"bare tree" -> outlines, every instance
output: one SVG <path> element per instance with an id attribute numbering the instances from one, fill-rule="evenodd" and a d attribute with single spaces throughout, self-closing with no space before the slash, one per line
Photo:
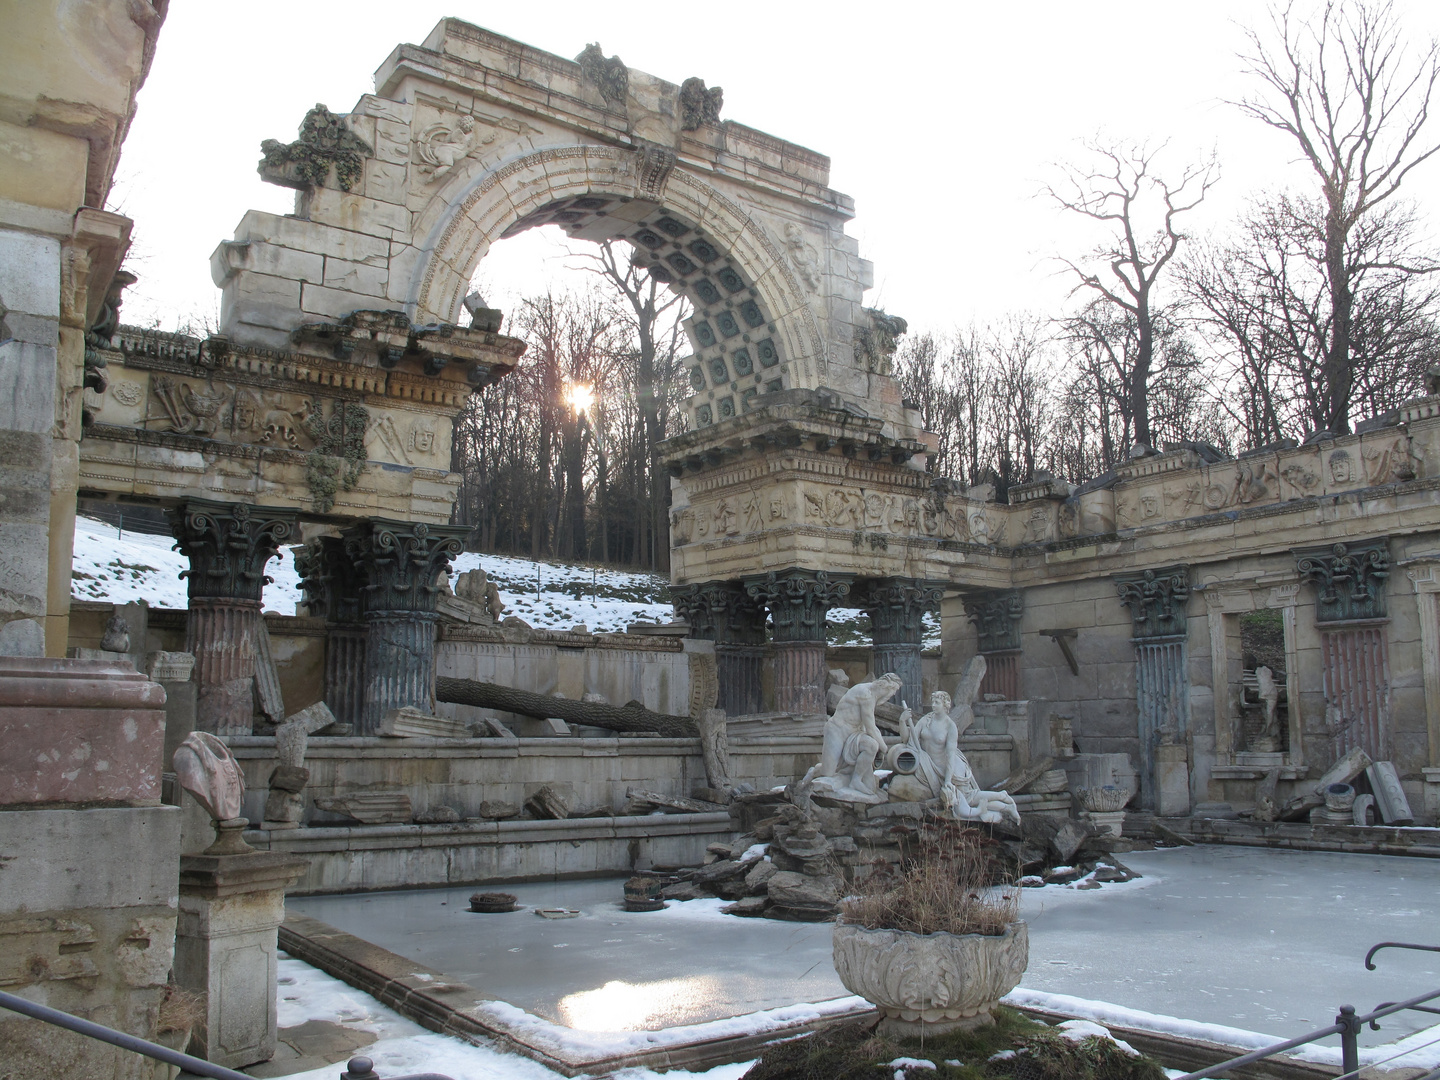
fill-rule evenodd
<path id="1" fill-rule="evenodd" d="M 1148 390 L 1155 351 L 1155 314 L 1160 304 L 1156 284 L 1186 237 L 1179 229 L 1176 219 L 1199 204 L 1219 176 L 1213 157 L 1186 166 L 1177 179 L 1167 179 L 1156 172 L 1156 158 L 1163 147 L 1093 142 L 1085 144 L 1093 165 L 1064 167 L 1065 179 L 1045 192 L 1063 209 L 1104 225 L 1110 234 L 1084 260 L 1060 260 L 1078 277 L 1077 292 L 1087 290 L 1134 320 L 1138 340 L 1125 377 L 1129 398 L 1127 411 L 1136 446 L 1154 446 Z"/>
<path id="2" fill-rule="evenodd" d="M 1252 447 L 1331 428 L 1336 393 L 1329 380 L 1333 369 L 1325 362 L 1335 331 L 1325 239 L 1327 208 L 1323 202 L 1280 195 L 1260 199 L 1242 216 L 1235 234 L 1223 243 L 1202 247 L 1182 266 L 1182 276 L 1198 322 L 1214 351 L 1224 389 L 1218 397 Z M 1435 264 L 1423 250 L 1415 213 L 1405 201 L 1391 201 L 1359 221 L 1346 238 L 1343 262 L 1351 296 L 1346 399 L 1347 412 L 1376 416 L 1421 391 L 1424 369 L 1439 356 L 1440 281 L 1426 271 Z"/>
<path id="3" fill-rule="evenodd" d="M 1296 18 L 1294 2 L 1272 12 L 1273 43 L 1254 29 L 1247 31 L 1251 51 L 1242 58 L 1261 90 L 1235 104 L 1245 113 L 1290 136 L 1317 179 L 1325 209 L 1319 242 L 1328 293 L 1328 313 L 1320 381 L 1324 391 L 1322 426 L 1340 434 L 1349 430 L 1354 382 L 1355 290 L 1352 235 L 1365 219 L 1398 193 L 1405 178 L 1440 149 L 1440 144 L 1421 138 L 1440 68 L 1440 46 L 1433 40 L 1413 55 L 1388 0 L 1327 0 L 1311 19 Z"/>

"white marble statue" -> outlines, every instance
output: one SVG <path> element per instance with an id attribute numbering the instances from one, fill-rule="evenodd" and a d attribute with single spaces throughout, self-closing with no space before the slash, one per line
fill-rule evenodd
<path id="1" fill-rule="evenodd" d="M 245 783 L 238 763 L 226 745 L 214 735 L 206 732 L 192 732 L 177 748 L 173 756 L 174 767 L 180 786 L 191 793 L 215 821 L 239 820 L 245 792 Z"/>
<path id="2" fill-rule="evenodd" d="M 887 795 L 879 789 L 874 770 L 877 756 L 885 744 L 875 721 L 875 706 L 886 701 L 903 687 L 898 675 L 889 673 L 872 682 L 857 684 L 845 693 L 824 728 L 821 762 L 810 770 L 802 784 L 813 784 L 813 791 L 849 801 L 878 804 L 887 801 Z"/>
<path id="3" fill-rule="evenodd" d="M 909 709 L 900 718 L 902 745 L 916 765 L 909 775 L 897 775 L 891 783 L 892 796 L 939 800 L 957 819 L 995 823 L 1008 818 L 1018 824 L 1020 820 L 1018 809 L 1009 793 L 982 790 L 958 744 L 960 728 L 952 717 L 950 695 L 938 690 L 931 695 L 930 710 L 917 722 L 911 723 Z"/>
<path id="4" fill-rule="evenodd" d="M 1264 708 L 1264 719 L 1256 741 L 1258 749 L 1272 752 L 1278 749 L 1279 732 L 1278 723 L 1278 702 L 1280 690 L 1271 668 L 1262 665 L 1256 668 L 1256 676 L 1258 696 Z"/>

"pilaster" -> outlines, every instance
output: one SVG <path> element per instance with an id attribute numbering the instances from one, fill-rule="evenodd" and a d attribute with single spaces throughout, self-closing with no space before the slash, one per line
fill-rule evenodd
<path id="1" fill-rule="evenodd" d="M 1130 609 L 1137 660 L 1137 698 L 1142 802 L 1154 811 L 1168 816 L 1188 811 L 1188 798 L 1182 801 L 1180 793 L 1188 793 L 1189 759 L 1189 685 L 1186 643 L 1188 632 L 1187 603 L 1191 592 L 1189 568 L 1173 566 L 1115 578 L 1115 584 L 1121 603 Z"/>
<path id="2" fill-rule="evenodd" d="M 671 588 L 675 610 L 691 624 L 691 637 L 714 641 L 719 690 L 717 706 L 731 716 L 753 714 L 762 711 L 761 684 L 764 655 L 766 610 L 748 592 L 742 581 L 714 581 Z"/>
<path id="3" fill-rule="evenodd" d="M 1021 700 L 1018 659 L 1021 651 L 1020 626 L 1024 609 L 1023 594 L 1017 589 L 979 593 L 964 597 L 964 605 L 967 617 L 977 628 L 977 652 L 987 657 L 986 674 L 981 687 L 981 694 L 999 693 L 1007 700 Z"/>

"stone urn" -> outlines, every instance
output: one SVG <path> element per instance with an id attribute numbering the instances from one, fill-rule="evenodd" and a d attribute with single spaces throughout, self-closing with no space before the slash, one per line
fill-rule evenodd
<path id="1" fill-rule="evenodd" d="M 840 923 L 833 930 L 833 956 L 835 968 L 844 987 L 876 1005 L 881 1014 L 880 1032 L 900 1036 L 933 1035 L 993 1023 L 991 1011 L 995 1004 L 1020 982 L 1028 962 L 1028 933 L 1025 921 L 1011 922 L 1003 935 L 933 933 L 926 935 Z"/>

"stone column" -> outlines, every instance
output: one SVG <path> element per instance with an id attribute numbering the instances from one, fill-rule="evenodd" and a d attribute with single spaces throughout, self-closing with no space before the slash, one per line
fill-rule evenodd
<path id="1" fill-rule="evenodd" d="M 174 961 L 176 983 L 205 997 L 204 1019 L 192 1034 L 192 1052 L 219 1066 L 239 1068 L 272 1059 L 277 1043 L 276 980 L 277 929 L 284 918 L 284 893 L 306 869 L 307 861 L 269 852 L 229 855 L 185 855 L 180 858 L 179 911 Z"/>
<path id="2" fill-rule="evenodd" d="M 937 608 L 944 592 L 943 584 L 893 577 L 863 581 L 857 585 L 857 603 L 872 619 L 873 672 L 877 676 L 892 672 L 901 678 L 903 686 L 898 698 L 910 706 L 918 717 L 926 711 L 922 699 L 921 655 L 923 632 L 922 617 L 926 610 Z"/>
<path id="3" fill-rule="evenodd" d="M 357 735 L 375 735 L 386 712 L 407 706 L 433 713 L 436 577 L 463 548 L 463 541 L 470 531 L 468 526 L 444 526 L 370 519 L 348 528 L 343 534 L 345 555 L 362 574 L 362 615 L 366 631 L 363 699 Z"/>
<path id="4" fill-rule="evenodd" d="M 345 540 L 338 536 L 320 536 L 296 551 L 296 565 L 309 612 L 327 620 L 323 699 L 338 721 L 355 729 L 359 726 L 364 697 L 366 631 L 361 615 L 362 572 L 355 562 L 345 555 Z"/>
<path id="5" fill-rule="evenodd" d="M 714 641 L 719 687 L 718 706 L 731 716 L 754 714 L 762 711 L 761 680 L 765 648 L 765 609 L 748 592 L 741 581 L 718 581 L 671 588 L 676 611 L 691 624 L 691 637 Z"/>
<path id="6" fill-rule="evenodd" d="M 189 498 L 168 513 L 177 545 L 191 563 L 188 572 L 189 609 L 186 650 L 196 657 L 197 708 L 196 729 L 222 735 L 249 735 L 253 730 L 256 667 L 263 587 L 269 580 L 263 569 L 295 529 L 296 508 L 264 508 Z"/>
<path id="7" fill-rule="evenodd" d="M 775 659 L 776 710 L 802 716 L 825 716 L 826 632 L 826 613 L 850 592 L 849 582 L 833 580 L 825 571 L 794 569 L 746 580 L 747 594 L 768 609 L 772 625 L 772 648 Z"/>

